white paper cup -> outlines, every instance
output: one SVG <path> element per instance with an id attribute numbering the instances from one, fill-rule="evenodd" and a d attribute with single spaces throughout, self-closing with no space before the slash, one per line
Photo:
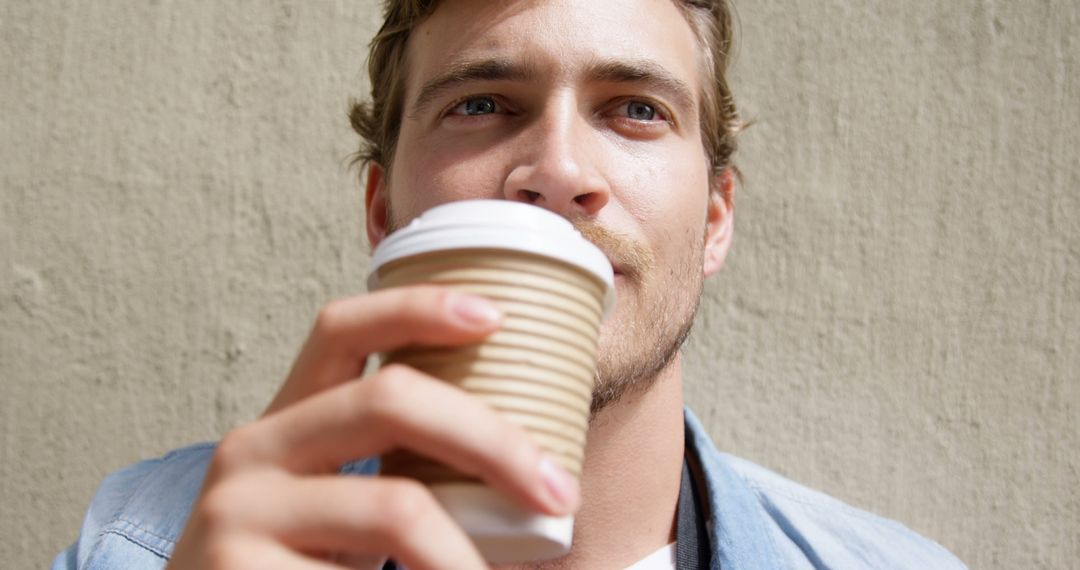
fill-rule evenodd
<path id="1" fill-rule="evenodd" d="M 573 475 L 580 477 L 595 370 L 597 338 L 601 321 L 614 304 L 614 280 L 611 266 L 604 254 L 579 234 L 567 220 L 542 208 L 510 201 L 478 200 L 455 202 L 432 209 L 386 239 L 375 251 L 368 289 L 430 283 L 490 298 L 505 314 L 500 329 L 479 344 L 462 347 L 407 347 L 384 355 L 382 363 L 402 363 L 463 388 L 527 430 L 537 444 Z M 569 551 L 573 529 L 573 517 L 551 517 L 528 510 L 472 478 L 415 454 L 399 451 L 383 456 L 383 474 L 412 477 L 430 486 L 434 495 L 472 538 L 489 563 L 520 562 L 557 557 Z"/>

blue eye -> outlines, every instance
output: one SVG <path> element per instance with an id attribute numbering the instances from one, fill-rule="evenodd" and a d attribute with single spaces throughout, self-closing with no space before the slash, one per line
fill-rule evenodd
<path id="1" fill-rule="evenodd" d="M 493 98 L 489 97 L 474 97 L 461 102 L 450 111 L 455 114 L 471 116 L 491 114 L 497 112 L 497 105 Z"/>
<path id="2" fill-rule="evenodd" d="M 632 101 L 627 104 L 626 111 L 627 115 L 630 119 L 642 121 L 650 121 L 655 120 L 657 113 L 654 107 L 650 104 L 638 101 Z"/>

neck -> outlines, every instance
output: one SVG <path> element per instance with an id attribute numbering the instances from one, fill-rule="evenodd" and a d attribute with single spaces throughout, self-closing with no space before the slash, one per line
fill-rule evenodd
<path id="1" fill-rule="evenodd" d="M 593 417 L 588 431 L 585 461 L 581 483 L 582 505 L 575 518 L 575 534 L 571 552 L 561 559 L 528 568 L 624 568 L 674 540 L 676 513 L 684 448 L 684 429 L 681 364 L 681 356 L 677 355 L 644 393 L 628 395 L 604 408 Z"/>

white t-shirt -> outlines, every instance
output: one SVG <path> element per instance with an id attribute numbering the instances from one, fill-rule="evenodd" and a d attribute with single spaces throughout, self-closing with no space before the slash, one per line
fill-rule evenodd
<path id="1" fill-rule="evenodd" d="M 626 568 L 626 570 L 676 570 L 676 543 L 672 543 L 663 547 L 658 550 Z"/>

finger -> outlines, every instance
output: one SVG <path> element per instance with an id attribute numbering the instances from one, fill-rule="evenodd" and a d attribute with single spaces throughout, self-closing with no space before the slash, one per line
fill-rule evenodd
<path id="1" fill-rule="evenodd" d="M 205 568 L 226 569 L 234 569 L 251 568 L 255 569 L 272 568 L 276 570 L 342 570 L 342 566 L 326 561 L 308 557 L 272 540 L 263 537 L 247 534 L 220 541 L 207 551 L 205 557 L 196 563 L 182 560 L 183 556 L 174 555 L 169 561 L 168 570 L 177 570 L 184 568 L 201 569 Z"/>
<path id="2" fill-rule="evenodd" d="M 335 556 L 334 561 L 338 564 L 352 570 L 381 570 L 386 564 L 388 557 L 383 555 L 358 555 L 347 553 L 340 553 Z"/>
<path id="3" fill-rule="evenodd" d="M 267 415 L 310 395 L 361 375 L 369 354 L 387 351 L 410 344 L 445 345 L 459 345 L 477 342 L 496 329 L 502 316 L 497 307 L 486 298 L 451 291 L 445 288 L 427 285 L 388 289 L 332 302 L 323 308 L 282 389 L 268 408 Z"/>
<path id="4" fill-rule="evenodd" d="M 272 568 L 276 570 L 343 570 L 344 566 L 325 560 L 306 556 L 301 553 L 292 550 L 274 541 L 264 540 L 257 543 L 253 540 L 252 544 L 242 547 L 241 559 L 243 563 L 222 565 L 222 569 L 250 568 L 257 569 Z M 252 556 L 253 551 L 260 554 Z"/>
<path id="5" fill-rule="evenodd" d="M 397 448 L 404 448 L 486 481 L 492 487 L 534 509 L 560 515 L 574 511 L 578 502 L 578 482 L 537 447 L 523 428 L 502 417 L 485 403 L 461 390 L 403 365 L 390 365 L 366 380 L 345 384 L 319 394 L 227 436 L 218 453 L 227 453 L 237 438 L 241 452 L 252 462 L 279 465 L 295 473 L 328 473 L 354 458 L 378 455 Z"/>
<path id="6" fill-rule="evenodd" d="M 482 557 L 464 532 L 451 518 L 425 487 L 415 481 L 396 478 L 343 477 L 338 476 L 298 477 L 269 474 L 246 477 L 242 488 L 237 487 L 229 502 L 246 505 L 242 515 L 235 514 L 231 523 L 259 535 L 268 536 L 293 551 L 325 551 L 343 553 L 353 560 L 363 557 L 373 560 L 388 555 L 413 570 L 453 567 L 465 569 L 486 567 Z"/>

